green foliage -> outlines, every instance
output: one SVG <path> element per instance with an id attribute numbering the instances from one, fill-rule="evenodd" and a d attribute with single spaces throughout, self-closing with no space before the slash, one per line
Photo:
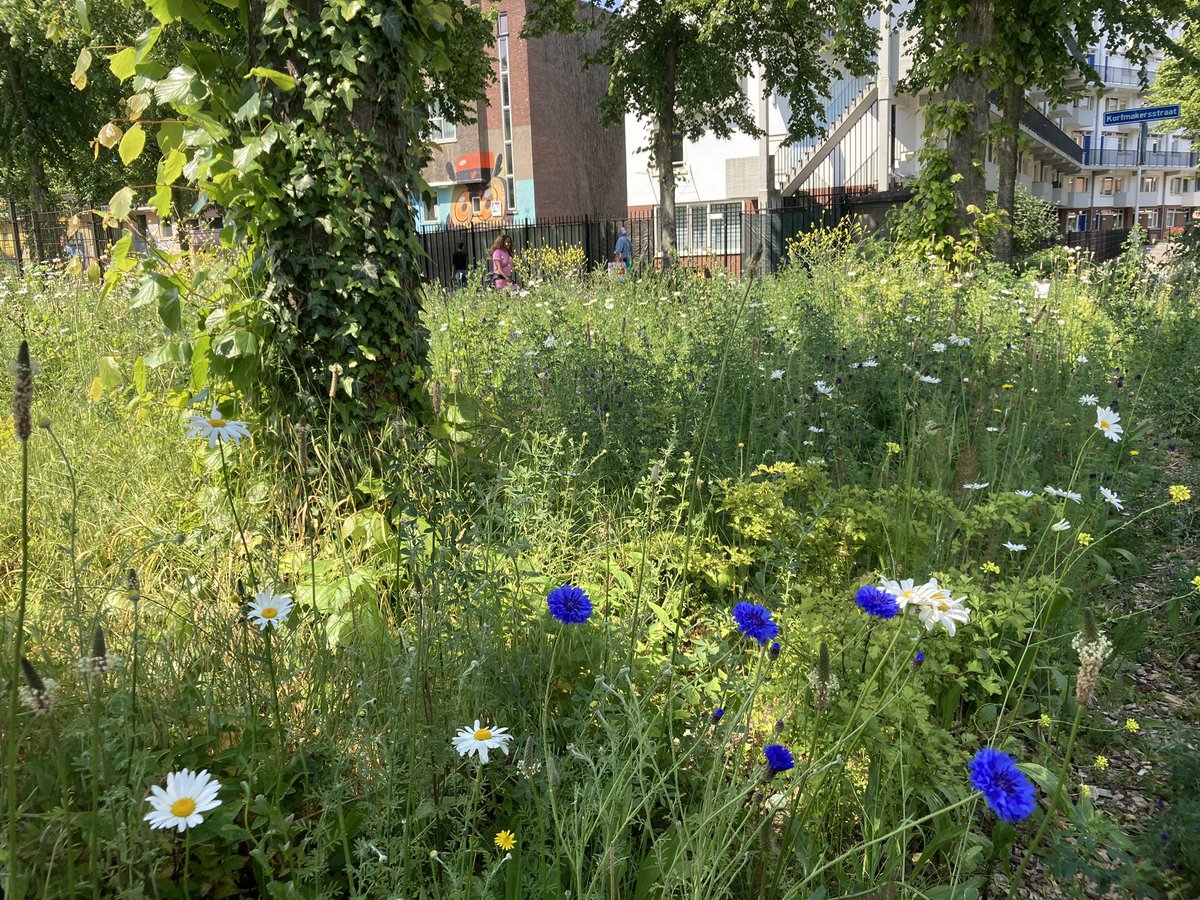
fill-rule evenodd
<path id="1" fill-rule="evenodd" d="M 156 131 L 163 155 L 150 204 L 165 214 L 180 183 L 198 192 L 194 213 L 213 202 L 225 213 L 224 243 L 249 249 L 248 269 L 225 273 L 237 283 L 208 293 L 198 327 L 163 317 L 181 358 L 196 352 L 237 365 L 261 355 L 261 363 L 234 380 L 232 387 L 270 403 L 272 413 L 299 417 L 316 405 L 330 404 L 342 427 L 379 427 L 400 413 L 425 416 L 426 336 L 420 325 L 419 256 L 411 200 L 425 190 L 418 173 L 429 152 L 424 140 L 431 106 L 465 120 L 469 102 L 481 93 L 491 70 L 482 50 L 491 30 L 478 8 L 453 0 L 403 9 L 386 4 L 328 3 L 297 9 L 283 3 L 250 4 L 254 28 L 236 10 L 203 4 L 166 5 L 147 0 L 152 24 L 134 43 L 113 55 L 113 69 L 138 92 L 150 94 L 173 114 Z M 153 278 L 154 291 L 205 293 L 209 286 L 179 272 L 180 256 L 163 258 L 173 274 Z M 208 39 L 171 44 L 167 35 L 209 35 Z M 130 156 L 143 138 L 126 147 L 127 132 L 120 150 Z"/>
<path id="2" fill-rule="evenodd" d="M 1011 218 L 1011 229 L 1013 233 L 1013 250 L 1016 257 L 1025 257 L 1034 252 L 1061 242 L 1056 207 L 1044 200 L 1035 196 L 1022 186 L 1018 184 L 1015 194 L 1014 207 Z M 988 211 L 996 210 L 996 196 L 993 192 L 989 196 Z"/>
<path id="3" fill-rule="evenodd" d="M 100 296 L 86 280 L 50 271 L 0 280 L 0 355 L 28 337 L 39 365 L 34 417 L 53 421 L 30 441 L 34 490 L 28 657 L 59 689 L 51 718 L 20 713 L 16 893 L 61 895 L 77 884 L 134 895 L 494 897 L 848 896 L 902 883 L 928 897 L 968 896 L 1014 866 L 1013 830 L 999 827 L 964 779 L 965 761 L 984 744 L 1013 752 L 1044 793 L 1055 786 L 1079 658 L 1070 647 L 1084 598 L 1120 647 L 1102 674 L 1098 705 L 1143 621 L 1103 608 L 1159 550 L 1137 538 L 1139 521 L 1184 532 L 1191 506 L 1168 504 L 1160 473 L 1179 451 L 1156 446 L 1179 378 L 1197 367 L 1197 312 L 1155 279 L 1110 291 L 1107 270 L 1060 271 L 1043 297 L 1031 279 L 996 265 L 961 271 L 866 240 L 848 227 L 802 237 L 780 275 L 745 287 L 718 279 L 551 279 L 522 297 L 467 288 L 427 304 L 435 415 L 428 424 L 350 438 L 317 407 L 301 427 L 222 402 L 223 415 L 248 419 L 252 438 L 214 448 L 185 436 L 182 419 L 195 383 L 237 381 L 234 350 L 259 326 L 253 296 L 193 297 L 209 260 L 172 272 L 153 290 L 118 285 Z M 881 577 L 936 579 L 972 610 L 954 637 L 907 614 L 872 624 L 853 602 L 855 588 Z M 181 767 L 206 768 L 222 782 L 221 804 L 187 835 L 151 831 L 142 820 L 148 788 Z M 1082 801 L 1048 831 L 1047 862 L 1096 879 L 1130 840 Z M 516 740 L 483 768 L 456 755 L 450 737 L 476 720 L 509 728 Z M 143 361 L 164 322 L 197 318 L 216 339 L 206 351 Z M 768 605 L 781 627 L 778 656 L 736 633 L 729 608 L 742 598 Z M 561 626 L 546 614 L 546 591 L 569 580 L 588 590 L 596 609 L 586 626 Z M 264 633 L 247 624 L 244 594 L 270 586 L 298 602 L 284 626 Z M 97 623 L 124 664 L 99 680 L 75 671 Z M 1119 404 L 1127 434 L 1117 445 L 1097 436 L 1083 392 Z M 20 465 L 11 429 L 0 432 L 0 480 L 16 484 Z M 771 742 L 793 749 L 796 769 L 768 776 L 761 752 Z M 821 645 L 828 648 L 829 703 L 816 706 Z M 1118 884 L 1141 897 L 1149 873 L 1133 865 Z M 492 842 L 501 828 L 517 835 L 510 860 Z M 16 504 L 3 505 L 0 533 L 16 535 Z M 1103 483 L 1128 505 L 1120 516 L 1097 493 Z M 1078 490 L 1080 501 L 1044 493 L 1043 484 Z M 1041 811 L 1018 828 L 1025 848 Z M 126 585 L 130 565 L 141 574 L 136 595 Z"/>

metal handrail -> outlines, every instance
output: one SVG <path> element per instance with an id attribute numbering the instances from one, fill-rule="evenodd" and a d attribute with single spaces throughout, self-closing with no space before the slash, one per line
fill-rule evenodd
<path id="1" fill-rule="evenodd" d="M 1061 153 L 1079 164 L 1083 164 L 1084 151 L 1074 140 L 1034 107 L 1026 102 L 1021 114 L 1021 124 L 1036 136 L 1040 138 Z"/>
<path id="2" fill-rule="evenodd" d="M 1102 167 L 1106 166 L 1135 168 L 1139 165 L 1137 150 L 1106 149 L 1089 149 L 1084 151 L 1083 165 Z M 1158 151 L 1146 150 L 1143 165 L 1152 168 L 1186 168 L 1195 167 L 1200 161 L 1200 151 Z"/>
<path id="3" fill-rule="evenodd" d="M 790 179 L 791 175 L 802 162 L 810 150 L 820 144 L 840 119 L 876 81 L 876 75 L 873 73 L 849 79 L 838 92 L 827 99 L 823 106 L 819 133 L 779 147 L 774 154 L 775 165 L 776 187 L 780 188 Z"/>

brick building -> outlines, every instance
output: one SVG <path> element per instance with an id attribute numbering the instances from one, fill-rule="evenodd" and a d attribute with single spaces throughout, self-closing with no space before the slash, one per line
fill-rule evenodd
<path id="1" fill-rule="evenodd" d="M 420 203 L 420 223 L 424 227 L 481 225 L 557 217 L 614 217 L 626 214 L 625 135 L 620 125 L 605 129 L 598 122 L 596 105 L 609 86 L 605 69 L 584 69 L 580 57 L 594 45 L 595 35 L 554 35 L 529 41 L 521 37 L 529 0 L 499 0 L 489 7 L 497 13 L 494 57 L 496 78 L 477 110 L 477 122 L 468 126 L 433 117 L 433 159 L 422 172 L 437 199 Z"/>

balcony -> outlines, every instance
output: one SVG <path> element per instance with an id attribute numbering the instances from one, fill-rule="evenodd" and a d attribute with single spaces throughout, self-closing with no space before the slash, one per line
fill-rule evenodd
<path id="1" fill-rule="evenodd" d="M 1095 149 L 1082 150 L 1082 163 L 1088 166 L 1104 168 L 1136 168 L 1139 164 L 1137 150 Z M 1200 151 L 1158 151 L 1146 150 L 1144 157 L 1144 167 L 1151 168 L 1181 169 L 1195 167 L 1200 160 Z"/>
<path id="2" fill-rule="evenodd" d="M 1077 165 L 1083 165 L 1084 150 L 1068 135 L 1030 104 L 1026 103 L 1021 115 L 1021 125 L 1026 130 L 1063 156 L 1067 158 Z"/>
<path id="3" fill-rule="evenodd" d="M 1142 87 L 1142 74 L 1141 70 L 1125 66 L 1105 64 L 1093 67 L 1105 85 L 1138 88 Z M 1151 67 L 1145 72 L 1146 84 L 1152 82 L 1156 71 Z"/>

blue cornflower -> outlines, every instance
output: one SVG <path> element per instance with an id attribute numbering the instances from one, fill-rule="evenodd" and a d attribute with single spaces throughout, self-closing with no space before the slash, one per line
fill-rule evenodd
<path id="1" fill-rule="evenodd" d="M 855 601 L 868 615 L 882 619 L 890 619 L 897 615 L 900 610 L 897 598 L 893 595 L 874 585 L 867 585 L 858 590 L 855 597 Z"/>
<path id="2" fill-rule="evenodd" d="M 1033 785 L 1008 754 L 988 748 L 982 748 L 977 753 L 969 766 L 970 779 L 973 786 L 983 793 L 988 805 L 998 817 L 1012 823 L 1017 823 L 1031 815 L 1036 807 Z"/>
<path id="3" fill-rule="evenodd" d="M 777 659 L 781 653 L 782 648 L 779 642 L 772 642 L 769 648 L 768 653 L 771 660 Z"/>
<path id="4" fill-rule="evenodd" d="M 714 725 L 718 723 L 725 714 L 724 709 L 719 707 L 714 709 L 711 715 L 712 721 Z"/>
<path id="5" fill-rule="evenodd" d="M 549 592 L 547 603 L 550 614 L 564 624 L 580 624 L 586 622 L 592 613 L 592 603 L 587 593 L 580 588 L 569 584 L 565 584 Z"/>
<path id="6" fill-rule="evenodd" d="M 920 669 L 925 660 L 925 654 L 919 651 L 914 656 L 912 660 L 911 665 L 914 671 Z"/>
<path id="7" fill-rule="evenodd" d="M 779 632 L 779 626 L 772 620 L 770 611 L 759 605 L 743 601 L 736 604 L 732 611 L 732 615 L 739 630 L 742 634 L 763 644 L 777 636 Z"/>
<path id="8" fill-rule="evenodd" d="M 787 748 L 778 744 L 765 746 L 764 753 L 767 763 L 768 777 L 794 768 L 795 763 L 793 753 Z"/>

